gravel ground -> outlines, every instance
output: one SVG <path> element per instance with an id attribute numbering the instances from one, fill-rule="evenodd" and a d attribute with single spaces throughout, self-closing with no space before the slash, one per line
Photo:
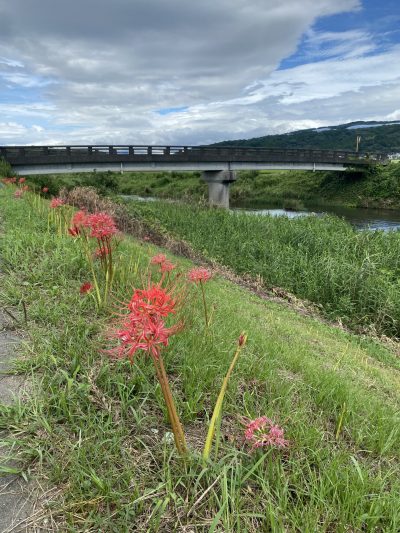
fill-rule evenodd
<path id="1" fill-rule="evenodd" d="M 0 477 L 0 533 L 28 531 L 23 524 L 32 512 L 32 504 L 29 498 L 29 491 L 27 483 L 19 475 L 11 474 L 7 474 Z M 8 318 L 0 309 L 0 404 L 10 405 L 22 392 L 25 384 L 24 377 L 10 374 L 13 359 L 17 356 L 17 351 L 20 340 L 10 328 L 11 324 L 11 318 Z M 0 446 L 0 464 L 4 467 L 14 468 L 16 464 L 12 459 L 8 459 L 11 450 L 6 446 Z M 0 440 L 2 441 L 7 438 L 7 431 L 0 432 Z"/>

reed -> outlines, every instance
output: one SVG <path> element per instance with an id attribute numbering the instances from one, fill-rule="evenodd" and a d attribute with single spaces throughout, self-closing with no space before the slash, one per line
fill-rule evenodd
<path id="1" fill-rule="evenodd" d="M 207 258 L 229 267 L 237 273 L 261 277 L 266 287 L 279 287 L 294 294 L 298 297 L 322 305 L 325 315 L 356 328 L 372 328 L 379 333 L 392 336 L 400 336 L 400 236 L 399 232 L 357 231 L 344 221 L 334 216 L 317 217 L 311 216 L 289 220 L 285 217 L 257 216 L 250 214 L 204 208 L 200 206 L 154 202 L 144 205 L 132 201 L 129 208 L 134 215 L 143 217 L 161 231 L 167 231 L 175 237 L 186 241 Z"/>

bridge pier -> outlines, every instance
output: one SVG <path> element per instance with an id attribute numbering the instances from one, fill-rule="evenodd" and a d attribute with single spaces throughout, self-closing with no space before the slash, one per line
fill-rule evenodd
<path id="1" fill-rule="evenodd" d="M 228 209 L 229 207 L 229 187 L 236 179 L 236 172 L 228 170 L 221 170 L 209 171 L 207 170 L 202 172 L 202 178 L 207 182 L 208 186 L 209 202 L 210 206 L 222 207 Z"/>

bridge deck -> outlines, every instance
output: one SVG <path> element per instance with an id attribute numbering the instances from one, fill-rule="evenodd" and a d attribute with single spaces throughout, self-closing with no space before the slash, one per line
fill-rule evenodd
<path id="1" fill-rule="evenodd" d="M 325 164 L 345 166 L 365 166 L 385 160 L 385 156 L 381 154 L 360 154 L 355 152 L 335 150 L 268 149 L 262 148 L 226 147 L 180 146 L 101 145 L 84 146 L 6 146 L 0 147 L 0 156 L 10 163 L 16 171 L 20 167 L 74 164 L 98 165 L 116 163 L 150 164 L 155 163 L 175 164 L 179 165 L 192 164 L 235 163 L 245 168 L 245 164 L 281 163 L 296 164 Z"/>

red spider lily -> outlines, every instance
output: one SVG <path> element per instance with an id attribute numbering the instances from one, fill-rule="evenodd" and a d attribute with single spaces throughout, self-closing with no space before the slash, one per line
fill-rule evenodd
<path id="1" fill-rule="evenodd" d="M 18 181 L 18 182 L 22 184 L 23 183 L 27 180 L 26 179 L 25 177 L 20 177 Z"/>
<path id="2" fill-rule="evenodd" d="M 142 350 L 146 352 L 150 355 L 154 365 L 157 377 L 161 387 L 173 433 L 176 446 L 179 453 L 184 456 L 187 452 L 187 448 L 184 434 L 175 405 L 161 354 L 161 349 L 168 345 L 169 337 L 178 330 L 175 328 L 167 328 L 163 320 L 156 316 L 151 317 L 145 316 L 138 317 L 132 314 L 122 323 L 123 329 L 116 330 L 111 337 L 119 339 L 120 345 L 113 349 L 109 350 L 110 355 L 118 356 L 118 358 L 127 357 L 133 364 L 133 356 L 137 350 Z"/>
<path id="3" fill-rule="evenodd" d="M 57 208 L 62 206 L 66 204 L 65 203 L 61 198 L 53 198 L 50 203 L 50 208 Z"/>
<path id="4" fill-rule="evenodd" d="M 26 185 L 22 187 L 22 190 L 25 191 L 29 190 L 29 185 Z"/>
<path id="5" fill-rule="evenodd" d="M 198 283 L 201 288 L 204 310 L 206 328 L 209 324 L 206 301 L 205 296 L 204 283 L 212 277 L 212 273 L 208 270 L 204 268 L 200 267 L 201 268 L 195 268 L 188 272 L 188 278 L 191 282 Z"/>
<path id="6" fill-rule="evenodd" d="M 76 227 L 79 228 L 85 224 L 87 217 L 87 215 L 85 211 L 81 210 L 75 213 L 71 221 L 71 224 Z"/>
<path id="7" fill-rule="evenodd" d="M 188 272 L 188 279 L 193 282 L 205 282 L 209 280 L 212 276 L 212 273 L 208 270 L 204 268 L 195 268 Z"/>
<path id="8" fill-rule="evenodd" d="M 47 193 L 49 190 L 49 188 L 47 187 L 43 187 L 42 190 L 43 193 Z"/>
<path id="9" fill-rule="evenodd" d="M 102 212 L 91 214 L 87 214 L 83 208 L 74 214 L 71 221 L 71 226 L 68 230 L 69 234 L 74 237 L 81 235 L 85 238 L 79 240 L 91 270 L 95 292 L 95 297 L 98 308 L 105 305 L 111 290 L 114 278 L 115 271 L 115 267 L 113 263 L 113 238 L 118 232 L 114 219 L 106 213 Z M 104 275 L 104 294 L 101 288 L 98 276 L 94 267 L 94 258 L 101 258 L 101 265 Z M 91 247 L 89 238 L 97 238 L 98 246 L 97 250 L 93 253 Z M 88 227 L 88 231 L 84 230 Z"/>
<path id="10" fill-rule="evenodd" d="M 14 198 L 16 198 L 17 199 L 22 197 L 24 192 L 22 189 L 17 189 L 19 190 L 16 190 L 14 194 Z"/>
<path id="11" fill-rule="evenodd" d="M 17 179 L 18 178 L 12 177 L 5 177 L 4 179 L 3 177 L 1 181 L 5 184 L 7 184 L 16 183 Z"/>
<path id="12" fill-rule="evenodd" d="M 277 425 L 273 423 L 273 421 L 264 416 L 253 420 L 249 420 L 245 425 L 245 434 L 244 434 L 246 442 L 252 445 L 252 449 L 254 449 L 265 446 L 270 446 L 278 448 L 284 448 L 289 445 L 289 441 L 284 438 L 284 430 Z"/>
<path id="13" fill-rule="evenodd" d="M 171 262 L 169 260 L 165 260 L 160 266 L 162 274 L 163 273 L 165 273 L 170 272 L 176 268 L 176 265 L 175 265 Z"/>
<path id="14" fill-rule="evenodd" d="M 94 214 L 88 215 L 83 223 L 83 225 L 90 228 L 90 237 L 101 239 L 108 238 L 114 235 L 118 232 L 114 219 L 106 213 L 100 212 Z"/>
<path id="15" fill-rule="evenodd" d="M 83 226 L 86 220 L 87 216 L 85 212 L 83 211 L 79 211 L 74 214 L 74 215 L 71 221 L 72 227 L 68 229 L 68 233 L 72 236 L 75 237 L 79 235 L 80 235 L 82 226 Z"/>
<path id="16" fill-rule="evenodd" d="M 82 284 L 80 288 L 80 294 L 85 294 L 89 292 L 93 289 L 93 285 L 89 282 L 86 282 Z"/>
<path id="17" fill-rule="evenodd" d="M 180 454 L 184 455 L 187 451 L 184 433 L 178 416 L 161 354 L 162 348 L 168 346 L 169 337 L 177 332 L 179 328 L 175 326 L 170 328 L 166 327 L 163 317 L 174 312 L 175 301 L 166 291 L 158 286 L 151 286 L 147 289 L 143 290 L 136 289 L 127 307 L 130 312 L 124 318 L 120 328 L 110 334 L 110 338 L 117 339 L 120 344 L 116 347 L 108 350 L 109 354 L 121 358 L 127 357 L 132 363 L 134 355 L 138 350 L 143 350 L 151 356 L 166 405 L 177 449 Z"/>
<path id="18" fill-rule="evenodd" d="M 148 288 L 150 289 L 141 290 L 139 289 L 135 290 L 133 295 L 128 305 L 128 309 L 136 316 L 142 316 L 149 317 L 156 316 L 165 317 L 176 312 L 175 310 L 176 300 L 165 290 L 158 286 L 154 285 Z"/>
<path id="19" fill-rule="evenodd" d="M 175 332 L 175 328 L 167 328 L 162 319 L 155 317 L 142 317 L 138 318 L 131 314 L 124 322 L 121 329 L 116 330 L 113 336 L 120 340 L 120 345 L 111 353 L 116 353 L 119 358 L 128 357 L 132 363 L 133 357 L 137 350 L 143 350 L 159 360 L 161 346 L 168 346 L 168 342 L 169 336 Z"/>
<path id="20" fill-rule="evenodd" d="M 150 264 L 158 264 L 162 265 L 167 260 L 165 255 L 160 253 L 151 258 Z"/>

